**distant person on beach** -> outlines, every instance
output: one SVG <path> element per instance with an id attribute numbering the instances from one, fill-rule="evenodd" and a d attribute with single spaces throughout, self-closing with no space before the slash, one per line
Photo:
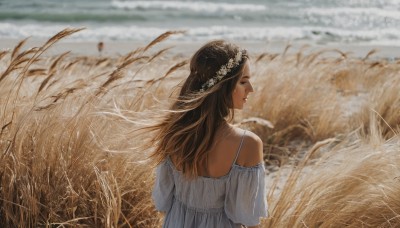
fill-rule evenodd
<path id="1" fill-rule="evenodd" d="M 255 226 L 260 225 L 260 217 L 267 217 L 267 210 L 265 188 L 265 169 L 263 161 L 263 145 L 261 139 L 252 132 L 239 128 L 229 123 L 233 119 L 234 109 L 242 109 L 247 100 L 249 93 L 253 92 L 250 69 L 247 51 L 229 42 L 218 40 L 207 43 L 194 54 L 190 63 L 190 73 L 183 85 L 177 99 L 172 106 L 170 111 L 161 122 L 151 128 L 157 132 L 154 140 L 155 150 L 151 157 L 157 162 L 156 178 L 152 196 L 157 210 L 165 212 L 163 227 L 174 228 L 195 228 L 199 227 L 212 228 Z"/>
<path id="2" fill-rule="evenodd" d="M 104 48 L 104 43 L 103 42 L 99 42 L 97 45 L 97 47 L 100 57 L 102 54 L 102 52 Z"/>

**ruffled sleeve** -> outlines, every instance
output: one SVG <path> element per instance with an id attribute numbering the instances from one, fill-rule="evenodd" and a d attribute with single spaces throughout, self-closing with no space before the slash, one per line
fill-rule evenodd
<path id="1" fill-rule="evenodd" d="M 156 177 L 152 195 L 156 208 L 158 211 L 167 212 L 171 208 L 172 204 L 175 186 L 174 183 L 173 174 L 170 166 L 166 160 L 156 167 Z"/>
<path id="2" fill-rule="evenodd" d="M 230 174 L 230 177 L 227 183 L 225 203 L 225 212 L 229 219 L 235 223 L 247 226 L 254 226 L 260 224 L 260 217 L 266 217 L 267 215 L 266 193 L 265 188 L 265 169 L 264 165 L 260 164 L 253 167 L 243 167 L 236 165 L 233 166 Z"/>

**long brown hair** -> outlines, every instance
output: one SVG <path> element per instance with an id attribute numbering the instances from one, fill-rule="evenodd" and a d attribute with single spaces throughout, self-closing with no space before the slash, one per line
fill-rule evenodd
<path id="1" fill-rule="evenodd" d="M 190 63 L 190 73 L 182 87 L 178 97 L 171 107 L 170 111 L 160 123 L 151 128 L 157 131 L 156 135 L 151 141 L 156 148 L 151 156 L 158 164 L 169 156 L 173 157 L 177 167 L 181 169 L 185 176 L 190 177 L 194 177 L 198 176 L 199 165 L 204 164 L 207 160 L 207 153 L 211 148 L 214 142 L 214 137 L 217 130 L 228 119 L 232 119 L 234 114 L 233 109 L 232 94 L 237 82 L 241 75 L 244 65 L 248 58 L 246 51 L 231 43 L 221 40 L 216 40 L 208 43 L 201 47 L 192 57 Z M 200 92 L 202 85 L 209 79 L 215 77 L 217 72 L 222 66 L 227 64 L 230 59 L 234 58 L 239 51 L 242 51 L 242 59 L 237 66 L 232 69 L 222 80 L 204 92 Z"/>

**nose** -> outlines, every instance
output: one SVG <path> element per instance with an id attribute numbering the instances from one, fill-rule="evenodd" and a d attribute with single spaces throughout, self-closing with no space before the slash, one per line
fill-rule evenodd
<path id="1" fill-rule="evenodd" d="M 254 90 L 252 85 L 249 81 L 247 91 L 248 93 L 253 92 L 254 92 Z"/>

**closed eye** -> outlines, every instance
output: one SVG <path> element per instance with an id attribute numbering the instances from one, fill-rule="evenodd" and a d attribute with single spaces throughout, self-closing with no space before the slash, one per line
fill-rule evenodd
<path id="1" fill-rule="evenodd" d="M 239 79 L 241 85 L 245 84 L 249 82 L 250 76 L 246 75 L 242 77 Z"/>

